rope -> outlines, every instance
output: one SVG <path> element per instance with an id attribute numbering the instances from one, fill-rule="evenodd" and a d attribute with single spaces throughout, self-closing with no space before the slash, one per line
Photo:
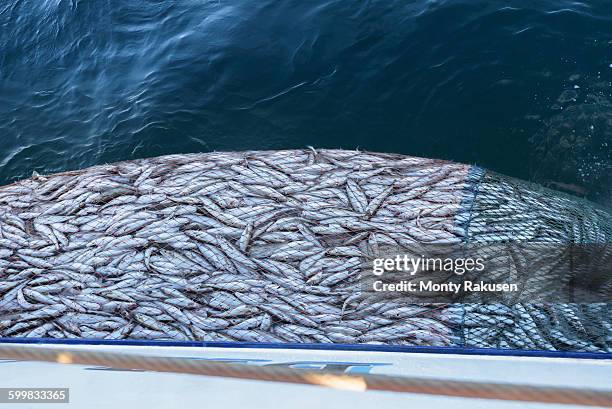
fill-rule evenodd
<path id="1" fill-rule="evenodd" d="M 88 351 L 65 348 L 29 347 L 14 345 L 0 345 L 0 359 L 11 359 L 23 361 L 54 362 L 68 364 L 105 366 L 117 369 L 135 369 L 164 372 L 276 382 L 322 386 L 331 388 L 358 391 L 372 390 L 393 392 L 486 399 L 608 407 L 612 407 L 612 392 L 572 388 L 565 388 L 479 382 L 457 381 L 368 374 L 352 375 L 336 372 L 325 372 L 270 366 L 253 366 L 241 364 L 196 360 L 174 357 L 159 357 L 109 352 Z"/>

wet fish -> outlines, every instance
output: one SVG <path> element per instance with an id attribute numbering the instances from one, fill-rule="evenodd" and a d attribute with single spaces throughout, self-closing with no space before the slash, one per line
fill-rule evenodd
<path id="1" fill-rule="evenodd" d="M 384 246 L 410 246 L 420 243 L 462 243 L 468 238 L 485 242 L 510 234 L 509 223 L 531 239 L 557 237 L 567 233 L 553 223 L 542 224 L 542 216 L 526 210 L 513 212 L 494 206 L 505 185 L 482 185 L 481 194 L 491 206 L 477 212 L 462 204 L 475 193 L 465 181 L 473 168 L 464 165 L 398 155 L 352 151 L 310 150 L 174 155 L 106 165 L 73 172 L 40 176 L 0 188 L 0 336 L 127 339 L 274 342 L 357 342 L 415 345 L 458 345 L 458 332 L 469 345 L 552 348 L 609 348 L 608 344 L 584 338 L 590 324 L 609 329 L 609 320 L 585 315 L 575 307 L 557 307 L 552 314 L 543 307 L 510 308 L 505 306 L 405 305 L 391 301 L 374 302 L 365 298 L 358 280 Z M 585 217 L 584 226 L 567 229 L 574 238 L 590 238 L 595 242 L 605 236 L 592 218 Z M 531 206 L 543 212 L 547 206 L 542 200 L 525 194 Z M 572 218 L 560 211 L 556 218 L 561 226 L 573 223 Z M 470 228 L 456 221 L 469 218 Z"/>

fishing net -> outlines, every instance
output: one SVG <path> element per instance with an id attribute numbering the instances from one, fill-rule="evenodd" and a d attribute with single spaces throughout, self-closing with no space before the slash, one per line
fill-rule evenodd
<path id="1" fill-rule="evenodd" d="M 596 351 L 610 351 L 610 311 L 607 302 L 535 302 L 471 299 L 435 299 L 419 302 L 400 296 L 373 299 L 364 288 L 363 278 L 371 273 L 372 261 L 388 250 L 407 253 L 423 250 L 423 246 L 477 246 L 487 254 L 505 253 L 496 246 L 512 243 L 544 243 L 557 246 L 569 243 L 607 245 L 611 237 L 611 214 L 585 201 L 457 163 L 387 154 L 334 150 L 283 151 L 174 155 L 119 163 L 48 176 L 37 176 L 0 189 L 0 336 L 5 338 L 126 339 L 220 342 L 327 343 Z M 609 293 L 609 270 L 596 285 L 603 300 Z M 551 266 L 542 277 L 555 277 Z M 597 256 L 609 257 L 606 247 Z"/>
<path id="2" fill-rule="evenodd" d="M 469 225 L 465 242 L 486 244 L 517 242 L 522 243 L 544 243 L 544 248 L 548 251 L 553 248 L 563 254 L 568 244 L 599 245 L 597 254 L 605 268 L 598 270 L 601 279 L 609 281 L 612 256 L 608 244 L 612 238 L 612 219 L 606 210 L 584 200 L 490 172 L 478 171 L 482 176 L 476 187 L 477 193 L 471 203 L 468 217 L 460 215 L 462 221 L 467 217 Z M 462 345 L 472 347 L 580 351 L 609 351 L 612 345 L 610 304 L 603 303 L 519 303 L 512 305 L 464 305 L 464 319 L 461 326 Z M 609 283 L 607 291 L 602 299 L 609 300 Z M 549 287 L 559 286 L 558 282 L 548 282 Z M 551 262 L 547 264 L 554 269 L 555 265 Z M 579 270 L 582 265 L 576 265 L 574 269 Z M 535 276 L 536 272 L 531 269 L 530 274 Z M 583 271 L 585 276 L 593 271 Z"/>

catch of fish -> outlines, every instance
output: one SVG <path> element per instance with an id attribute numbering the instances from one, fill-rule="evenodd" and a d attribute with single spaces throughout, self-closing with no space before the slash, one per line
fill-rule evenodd
<path id="1" fill-rule="evenodd" d="M 359 278 L 370 254 L 381 245 L 408 246 L 418 243 L 492 243 L 503 240 L 610 243 L 612 218 L 606 210 L 577 199 L 490 173 L 474 166 L 408 156 L 355 151 L 306 149 L 302 150 L 238 152 L 172 155 L 117 163 L 52 175 L 40 175 L 0 188 L 0 337 L 225 341 L 311 343 L 356 343 L 591 351 L 612 350 L 611 318 L 608 304 L 495 305 L 475 304 L 407 304 L 392 300 L 371 303 L 360 297 Z"/>

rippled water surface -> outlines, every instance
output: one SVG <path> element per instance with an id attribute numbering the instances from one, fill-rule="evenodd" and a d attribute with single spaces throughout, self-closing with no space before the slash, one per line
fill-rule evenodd
<path id="1" fill-rule="evenodd" d="M 442 158 L 479 165 L 520 178 L 532 180 L 612 206 L 612 3 L 608 0 L 577 2 L 564 1 L 424 0 L 411 1 L 197 0 L 164 1 L 126 0 L 6 0 L 0 3 L 0 185 L 31 174 L 33 170 L 46 173 L 133 158 L 183 152 L 226 150 L 298 148 L 306 146 L 356 148 Z"/>

